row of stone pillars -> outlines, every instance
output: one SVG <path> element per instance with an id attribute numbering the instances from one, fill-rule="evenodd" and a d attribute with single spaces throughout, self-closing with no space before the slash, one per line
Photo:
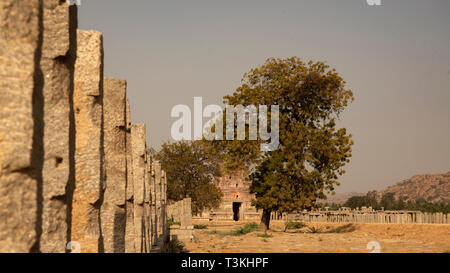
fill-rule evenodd
<path id="1" fill-rule="evenodd" d="M 0 246 L 0 252 L 70 252 L 74 247 L 82 252 L 142 252 L 163 251 L 167 235 L 165 213 L 167 184 L 165 174 L 159 163 L 150 156 L 146 146 L 145 125 L 130 123 L 130 109 L 126 96 L 126 81 L 103 77 L 103 38 L 101 32 L 77 30 L 77 7 L 68 5 L 66 1 L 54 0 L 2 0 L 0 4 Z"/>
<path id="2" fill-rule="evenodd" d="M 301 212 L 285 215 L 284 214 L 282 220 L 290 220 L 310 222 L 334 222 L 357 223 L 386 223 L 409 224 L 450 224 L 450 214 L 440 213 L 423 213 L 419 211 L 373 211 L 369 212 L 353 211 L 323 211 L 319 212 Z"/>

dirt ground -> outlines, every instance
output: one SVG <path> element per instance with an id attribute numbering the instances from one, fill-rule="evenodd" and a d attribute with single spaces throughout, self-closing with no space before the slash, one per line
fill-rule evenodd
<path id="1" fill-rule="evenodd" d="M 245 225 L 241 222 L 208 222 L 194 221 L 194 224 L 207 224 L 207 229 L 195 229 L 193 242 L 184 242 L 186 250 L 193 253 L 262 253 L 267 252 L 318 253 L 338 253 L 353 252 L 366 253 L 378 250 L 383 253 L 413 252 L 417 253 L 432 252 L 450 252 L 450 225 L 418 224 L 356 224 L 334 223 L 306 223 L 306 227 L 284 231 L 284 221 L 272 221 L 267 236 L 261 237 L 262 232 L 256 231 L 243 235 L 237 236 L 230 235 L 229 232 Z M 339 232 L 327 232 L 341 226 Z"/>

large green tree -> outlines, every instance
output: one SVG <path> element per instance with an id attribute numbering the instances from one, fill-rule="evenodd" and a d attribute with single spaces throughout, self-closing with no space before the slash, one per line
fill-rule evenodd
<path id="1" fill-rule="evenodd" d="M 305 63 L 296 57 L 284 59 L 269 58 L 261 67 L 252 69 L 244 75 L 241 86 L 231 95 L 224 97 L 224 103 L 230 105 L 267 105 L 269 110 L 271 105 L 279 105 L 279 149 L 264 153 L 260 149 L 261 141 L 237 140 L 227 141 L 220 146 L 224 153 L 224 158 L 228 167 L 245 166 L 250 167 L 252 184 L 250 189 L 257 197 L 252 203 L 263 212 L 260 226 L 263 231 L 269 228 L 271 211 L 290 212 L 314 206 L 318 198 L 325 199 L 328 192 L 333 192 L 335 186 L 339 185 L 338 176 L 344 174 L 344 166 L 351 156 L 351 146 L 353 142 L 345 128 L 337 128 L 336 122 L 340 114 L 353 99 L 353 92 L 345 87 L 345 81 L 338 73 L 323 62 L 311 62 Z M 269 125 L 271 117 L 269 113 Z"/>
<path id="2" fill-rule="evenodd" d="M 189 197 L 192 199 L 192 210 L 194 214 L 202 211 L 205 209 L 217 207 L 220 203 L 222 195 L 221 191 L 213 183 L 213 178 L 220 175 L 220 170 L 219 161 L 213 154 L 209 153 L 205 147 L 204 143 L 197 141 L 190 142 L 186 141 L 172 142 L 168 142 L 163 144 L 160 150 L 155 156 L 161 163 L 162 168 L 166 171 L 168 183 L 167 191 L 168 199 L 176 201 Z"/>

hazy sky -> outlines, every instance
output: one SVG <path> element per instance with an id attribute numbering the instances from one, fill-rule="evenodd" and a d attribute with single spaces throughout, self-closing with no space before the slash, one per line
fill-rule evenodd
<path id="1" fill-rule="evenodd" d="M 353 156 L 337 192 L 378 190 L 415 174 L 428 173 L 441 173 L 450 171 L 450 0 L 382 0 L 382 6 L 368 6 L 365 0 L 302 0 L 282 1 L 240 0 L 205 1 L 184 0 L 180 1 L 116 0 L 82 0 L 79 10 L 79 29 L 98 30 L 104 33 L 105 61 L 105 76 L 127 79 L 133 122 L 147 124 L 148 143 L 155 148 L 170 138 L 170 127 L 175 120 L 169 114 L 175 104 L 186 104 L 193 107 L 193 96 L 202 96 L 204 104 L 221 104 L 223 95 L 232 93 L 239 84 L 243 74 L 253 67 L 261 65 L 267 58 L 297 56 L 305 60 L 320 60 L 337 69 L 354 93 L 356 99 L 342 116 L 340 125 L 347 127 L 354 137 Z"/>

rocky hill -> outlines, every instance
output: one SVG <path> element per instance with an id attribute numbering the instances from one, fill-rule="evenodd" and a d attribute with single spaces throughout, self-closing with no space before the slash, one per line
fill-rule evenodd
<path id="1" fill-rule="evenodd" d="M 377 193 L 377 199 L 380 200 L 382 195 L 386 193 L 393 193 L 397 199 L 400 196 L 404 197 L 408 200 L 416 200 L 422 198 L 430 202 L 450 202 L 450 172 L 443 174 L 427 174 L 417 175 L 405 180 L 400 181 Z M 342 204 L 346 202 L 349 197 L 356 196 L 362 196 L 367 193 L 349 192 L 344 193 L 338 193 L 334 195 L 329 195 L 327 200 L 318 200 L 318 203 L 329 203 Z"/>
<path id="2" fill-rule="evenodd" d="M 379 194 L 380 196 L 386 193 L 394 193 L 396 198 L 401 196 L 408 198 L 405 200 L 414 200 L 422 198 L 430 202 L 450 202 L 450 172 L 444 174 L 427 174 L 417 175 L 405 180 L 398 182 L 384 190 L 380 191 Z"/>

